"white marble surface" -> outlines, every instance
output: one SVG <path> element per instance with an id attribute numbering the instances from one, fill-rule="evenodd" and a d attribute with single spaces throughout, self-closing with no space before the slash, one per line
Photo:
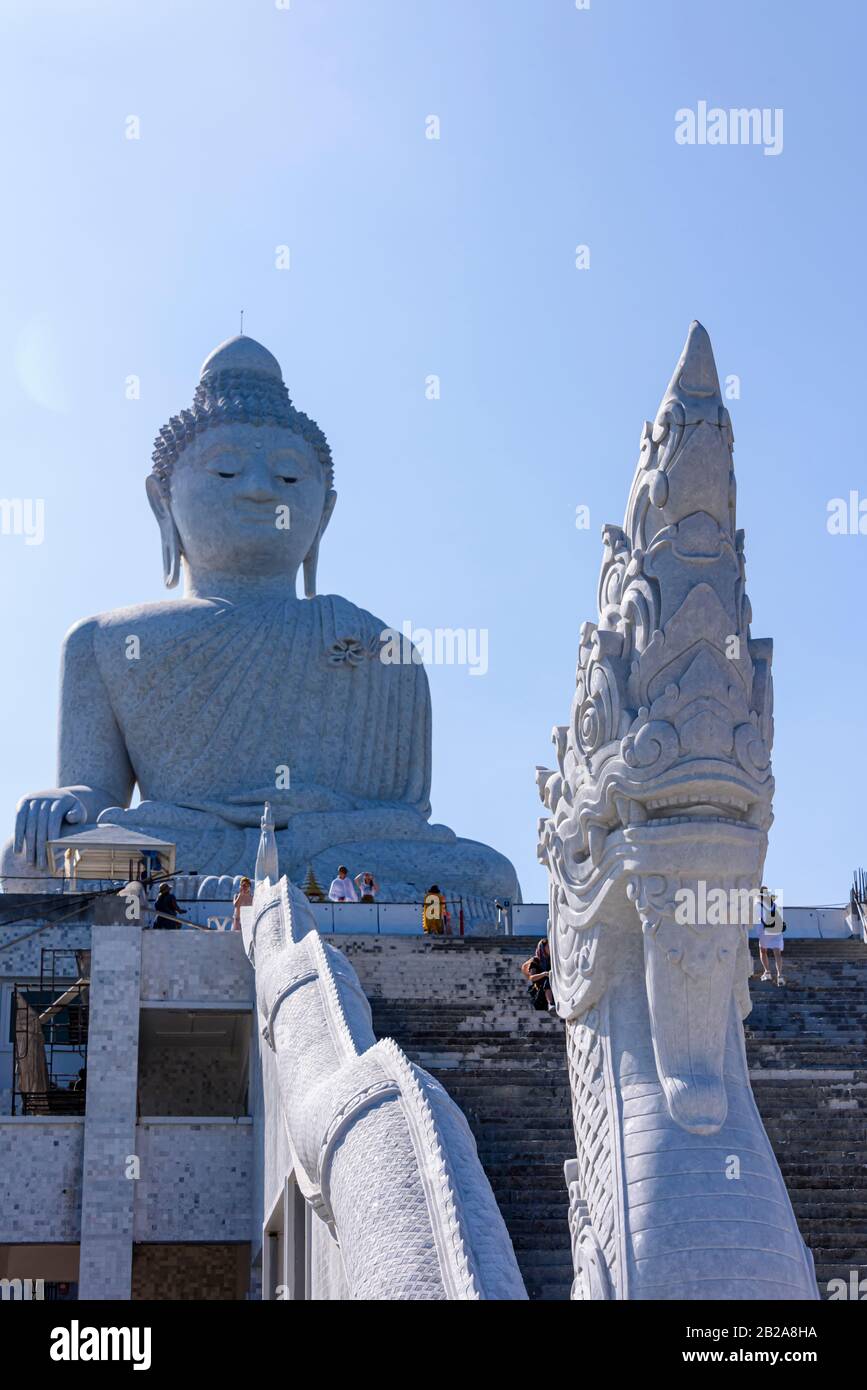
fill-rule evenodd
<path id="1" fill-rule="evenodd" d="M 307 1201 L 338 1242 L 351 1298 L 434 1301 L 526 1298 L 511 1243 L 464 1117 L 437 1080 L 408 1060 L 391 1039 L 375 1040 L 367 1000 L 348 958 L 319 937 L 306 898 L 283 877 L 278 885 L 257 885 L 252 923 L 244 926 L 244 942 L 255 968 L 259 1023 L 274 1062 L 263 1061 L 265 1152 L 277 1156 L 283 1134 L 289 1139 L 285 1162 Z M 266 1175 L 265 1202 L 274 1194 L 275 1175 Z"/>
<path id="2" fill-rule="evenodd" d="M 748 1010 L 748 920 L 687 919 L 681 905 L 706 901 L 709 890 L 757 890 L 761 883 L 773 793 L 770 756 L 773 733 L 770 641 L 751 637 L 742 533 L 736 529 L 732 434 L 706 330 L 694 322 L 654 422 L 646 424 L 623 527 L 605 526 L 597 622 L 583 624 L 570 723 L 553 731 L 558 765 L 537 775 L 547 815 L 540 823 L 540 856 L 550 874 L 550 931 L 555 999 L 566 1026 L 578 1156 L 568 1168 L 576 1298 L 795 1299 L 817 1297 L 811 1257 L 802 1243 L 784 1184 L 749 1090 L 741 1020 Z"/>

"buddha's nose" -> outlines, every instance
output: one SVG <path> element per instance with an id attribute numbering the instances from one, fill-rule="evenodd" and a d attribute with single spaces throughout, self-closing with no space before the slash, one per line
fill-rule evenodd
<path id="1" fill-rule="evenodd" d="M 276 495 L 276 488 L 274 478 L 266 458 L 263 456 L 254 458 L 244 470 L 239 495 L 244 498 L 255 501 L 268 502 L 273 500 Z"/>

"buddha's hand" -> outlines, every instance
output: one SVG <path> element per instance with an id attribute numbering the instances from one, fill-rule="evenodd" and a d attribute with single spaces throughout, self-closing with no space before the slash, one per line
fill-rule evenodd
<path id="1" fill-rule="evenodd" d="M 63 824 L 81 824 L 87 821 L 87 810 L 83 801 L 76 793 L 67 789 L 56 788 L 25 796 L 18 802 L 14 832 L 14 852 L 19 855 L 25 849 L 27 861 L 41 868 L 47 867 L 47 845 L 49 841 L 59 838 Z"/>

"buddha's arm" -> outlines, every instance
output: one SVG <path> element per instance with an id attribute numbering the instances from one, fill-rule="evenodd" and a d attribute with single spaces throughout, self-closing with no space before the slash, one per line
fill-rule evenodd
<path id="1" fill-rule="evenodd" d="M 61 786 L 78 790 L 88 806 L 88 820 L 93 820 L 109 805 L 128 806 L 135 783 L 135 775 L 130 763 L 124 739 L 98 666 L 94 649 L 96 621 L 90 618 L 73 627 L 65 639 L 61 663 L 58 777 Z"/>
<path id="2" fill-rule="evenodd" d="M 95 619 L 87 619 L 72 628 L 65 639 L 61 663 L 58 786 L 25 796 L 18 804 L 14 839 L 16 853 L 26 848 L 28 861 L 45 867 L 47 841 L 57 838 L 64 823 L 80 825 L 95 822 L 101 811 L 112 805 L 128 806 L 136 779 L 94 654 Z"/>
<path id="3" fill-rule="evenodd" d="M 424 666 L 412 664 L 396 668 L 401 685 L 400 722 L 394 740 L 394 751 L 389 753 L 387 778 L 380 777 L 378 796 L 412 806 L 426 821 L 430 815 L 430 800 L 432 761 L 431 734 L 432 716 L 428 677 Z M 385 791 L 386 780 L 391 784 Z"/>

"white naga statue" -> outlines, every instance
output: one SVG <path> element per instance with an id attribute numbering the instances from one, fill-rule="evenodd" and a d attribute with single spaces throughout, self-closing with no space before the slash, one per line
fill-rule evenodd
<path id="1" fill-rule="evenodd" d="M 554 731 L 558 768 L 539 771 L 538 785 L 549 814 L 540 824 L 540 857 L 550 874 L 550 939 L 555 999 L 566 1028 L 577 1157 L 567 1165 L 575 1277 L 572 1297 L 600 1299 L 816 1299 L 815 1274 L 749 1085 L 742 1021 L 750 1010 L 747 928 L 766 853 L 773 792 L 771 642 L 750 637 L 742 532 L 736 530 L 731 423 L 721 395 L 708 334 L 695 322 L 653 425 L 646 423 L 623 528 L 606 526 L 596 622 L 583 625 L 570 722 Z"/>
<path id="2" fill-rule="evenodd" d="M 183 576 L 184 596 L 101 614 L 76 624 L 65 639 L 62 663 L 57 786 L 25 796 L 19 804 L 14 836 L 1 857 L 6 890 L 43 889 L 47 841 L 92 825 L 115 825 L 176 844 L 178 871 L 231 876 L 253 873 L 263 803 L 270 802 L 281 864 L 297 879 L 310 864 L 328 882 L 342 861 L 372 870 L 389 898 L 415 898 L 437 881 L 447 894 L 488 900 L 520 894 L 513 867 L 500 853 L 430 822 L 431 714 L 427 675 L 409 642 L 398 643 L 382 621 L 342 597 L 316 595 L 318 549 L 336 503 L 330 447 L 318 426 L 293 406 L 275 356 L 251 338 L 240 335 L 216 348 L 204 363 L 192 408 L 171 419 L 158 436 L 146 492 L 161 532 L 165 584 L 173 589 Z M 305 598 L 296 595 L 296 577 L 303 568 Z M 129 807 L 137 784 L 141 804 Z"/>
<path id="3" fill-rule="evenodd" d="M 393 1300 L 506 1300 L 527 1298 L 511 1243 L 464 1116 L 435 1078 L 410 1062 L 392 1039 L 375 1040 L 368 1001 L 346 956 L 319 937 L 306 897 L 284 877 L 275 886 L 267 879 L 257 886 L 249 921 L 243 923 L 244 944 L 255 970 L 259 1023 L 275 1067 L 263 1067 L 266 1154 L 277 1152 L 284 1134 L 289 1141 L 288 1167 L 318 1221 L 317 1270 L 330 1263 L 321 1256 L 324 1241 L 331 1253 L 331 1278 L 309 1296 Z"/>

